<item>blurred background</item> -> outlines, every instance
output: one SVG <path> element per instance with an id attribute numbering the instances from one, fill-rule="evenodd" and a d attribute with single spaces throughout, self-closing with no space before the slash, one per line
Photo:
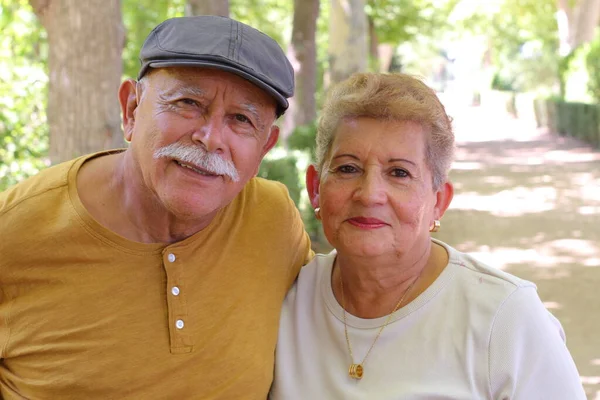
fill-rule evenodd
<path id="1" fill-rule="evenodd" d="M 304 171 L 313 158 L 315 125 L 327 87 L 358 71 L 404 72 L 418 75 L 436 90 L 454 120 L 457 142 L 457 157 L 451 176 L 457 193 L 437 236 L 457 248 L 473 254 L 492 265 L 535 282 L 546 307 L 562 321 L 589 400 L 600 398 L 600 280 L 600 0 L 86 0 L 0 0 L 0 192 L 48 166 L 91 152 L 125 146 L 116 93 L 122 79 L 135 78 L 139 67 L 138 51 L 151 29 L 166 18 L 202 14 L 227 15 L 253 26 L 275 38 L 287 53 L 296 71 L 296 94 L 287 113 L 279 122 L 283 133 L 279 144 L 263 162 L 259 175 L 285 183 L 302 214 L 316 251 L 330 250 L 310 207 L 304 189 Z"/>

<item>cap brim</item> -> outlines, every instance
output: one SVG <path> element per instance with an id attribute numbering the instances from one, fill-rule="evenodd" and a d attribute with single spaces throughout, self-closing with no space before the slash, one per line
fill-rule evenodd
<path id="1" fill-rule="evenodd" d="M 246 79 L 260 88 L 264 90 L 276 100 L 278 107 L 278 115 L 281 115 L 289 106 L 288 100 L 274 88 L 253 75 L 234 66 L 204 61 L 189 61 L 191 60 L 179 61 L 170 60 L 168 61 L 155 61 L 148 64 L 140 72 L 138 79 L 144 75 L 149 67 L 154 68 L 174 67 L 178 66 L 201 67 L 218 69 L 228 72 L 233 73 Z"/>

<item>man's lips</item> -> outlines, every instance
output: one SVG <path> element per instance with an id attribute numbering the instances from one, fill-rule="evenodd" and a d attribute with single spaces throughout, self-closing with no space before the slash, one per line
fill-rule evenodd
<path id="1" fill-rule="evenodd" d="M 368 217 L 354 217 L 347 220 L 350 224 L 358 227 L 366 229 L 373 229 L 383 227 L 389 225 L 383 221 L 376 218 Z"/>
<path id="2" fill-rule="evenodd" d="M 183 168 L 193 172 L 200 175 L 212 177 L 216 177 L 220 175 L 218 175 L 211 173 L 201 168 L 191 164 L 187 163 L 174 159 L 173 161 L 179 166 Z"/>

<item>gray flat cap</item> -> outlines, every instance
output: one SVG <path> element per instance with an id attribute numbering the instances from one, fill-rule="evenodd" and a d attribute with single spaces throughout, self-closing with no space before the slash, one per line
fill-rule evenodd
<path id="1" fill-rule="evenodd" d="M 275 98 L 278 106 L 277 114 L 281 115 L 289 106 L 287 99 L 294 94 L 294 72 L 292 66 L 277 42 L 265 34 L 249 26 L 229 18 L 217 16 L 194 16 L 168 19 L 160 24 L 148 35 L 140 53 L 141 68 L 138 77 L 139 81 L 150 68 L 181 66 L 193 66 L 219 69 L 239 75 L 256 85 Z"/>

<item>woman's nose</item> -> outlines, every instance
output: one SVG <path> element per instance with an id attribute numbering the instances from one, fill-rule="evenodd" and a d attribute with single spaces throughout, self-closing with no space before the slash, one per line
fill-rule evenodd
<path id="1" fill-rule="evenodd" d="M 358 186 L 355 192 L 355 199 L 366 205 L 370 205 L 381 204 L 385 202 L 387 197 L 386 194 L 385 184 L 384 180 L 379 172 L 371 170 L 372 171 L 365 172 L 362 177 L 358 182 Z"/>

